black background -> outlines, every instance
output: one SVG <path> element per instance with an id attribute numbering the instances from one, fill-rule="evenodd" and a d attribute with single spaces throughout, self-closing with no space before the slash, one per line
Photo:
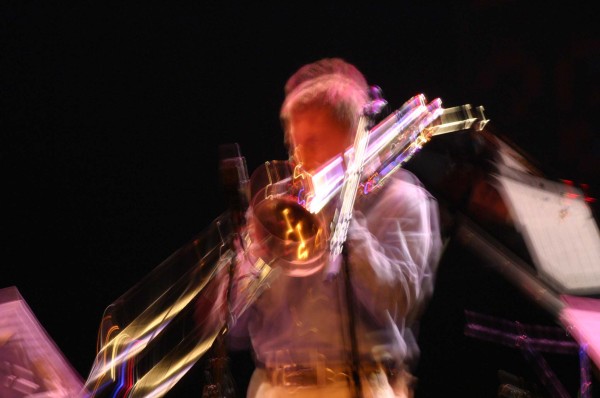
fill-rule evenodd
<path id="1" fill-rule="evenodd" d="M 600 40 L 595 13 L 582 2 L 552 7 L 543 2 L 473 0 L 465 2 L 282 2 L 184 1 L 180 2 L 4 1 L 0 7 L 0 81 L 3 256 L 0 287 L 17 286 L 39 320 L 80 375 L 86 377 L 94 358 L 98 325 L 105 308 L 225 209 L 218 182 L 218 145 L 237 141 L 251 171 L 264 161 L 286 158 L 278 116 L 285 79 L 302 64 L 327 56 L 340 56 L 357 65 L 372 84 L 380 85 L 393 110 L 417 92 L 442 99 L 446 107 L 468 103 L 484 106 L 493 126 L 514 141 L 556 177 L 589 184 L 589 195 L 598 197 L 600 145 L 596 116 L 600 113 Z"/>

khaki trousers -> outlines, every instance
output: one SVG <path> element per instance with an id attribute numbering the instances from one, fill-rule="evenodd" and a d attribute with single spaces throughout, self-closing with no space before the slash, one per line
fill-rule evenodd
<path id="1" fill-rule="evenodd" d="M 355 398 L 353 386 L 350 380 L 346 379 L 327 383 L 326 385 L 318 386 L 314 385 L 308 386 L 293 386 L 273 385 L 268 378 L 265 370 L 257 368 L 254 372 L 250 381 L 247 393 L 247 398 L 276 398 L 283 397 L 306 398 Z M 362 398 L 411 398 L 413 394 L 411 383 L 414 378 L 407 374 L 402 374 L 397 377 L 392 386 L 384 373 L 373 373 L 368 376 L 362 376 L 361 380 L 363 393 Z"/>

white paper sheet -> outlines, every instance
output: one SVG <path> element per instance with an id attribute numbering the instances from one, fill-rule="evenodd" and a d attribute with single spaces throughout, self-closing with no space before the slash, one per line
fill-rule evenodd
<path id="1" fill-rule="evenodd" d="M 578 294 L 583 295 L 600 293 L 600 233 L 590 208 L 585 201 L 584 194 L 579 188 L 560 182 L 552 181 L 498 164 L 499 174 L 495 176 L 498 182 L 497 187 L 511 213 L 516 228 L 522 235 L 541 278 L 553 285 L 561 293 Z"/>

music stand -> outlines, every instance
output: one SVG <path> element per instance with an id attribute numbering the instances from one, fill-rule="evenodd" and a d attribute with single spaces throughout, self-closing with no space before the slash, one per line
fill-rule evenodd
<path id="1" fill-rule="evenodd" d="M 83 380 L 75 371 L 54 342 L 39 322 L 32 311 L 15 286 L 0 289 L 0 396 L 4 398 L 47 398 L 78 397 L 82 396 Z"/>

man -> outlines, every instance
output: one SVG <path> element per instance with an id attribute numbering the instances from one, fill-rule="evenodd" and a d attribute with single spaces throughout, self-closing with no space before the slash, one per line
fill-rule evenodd
<path id="1" fill-rule="evenodd" d="M 230 348 L 235 349 L 250 346 L 254 355 L 256 367 L 247 392 L 248 397 L 348 397 L 352 396 L 375 397 L 411 396 L 413 387 L 410 371 L 419 355 L 414 332 L 420 314 L 432 292 L 435 272 L 441 249 L 437 204 L 414 176 L 405 170 L 400 170 L 379 190 L 356 201 L 347 236 L 344 265 L 337 276 L 328 278 L 331 267 L 326 266 L 311 274 L 299 277 L 284 273 L 277 277 L 252 305 L 232 326 L 229 336 Z M 358 122 L 370 98 L 366 79 L 356 67 L 339 58 L 326 58 L 304 66 L 291 76 L 285 87 L 286 96 L 280 114 L 292 163 L 301 163 L 305 170 L 314 171 L 353 144 Z M 238 282 L 250 273 L 247 262 L 242 257 L 237 275 Z M 323 213 L 327 226 L 331 221 L 333 212 L 328 207 Z M 248 213 L 248 225 L 252 226 L 253 213 L 251 207 Z M 243 256 L 247 259 L 252 257 L 252 245 Z M 263 247 L 255 251 L 262 253 L 269 250 Z"/>

